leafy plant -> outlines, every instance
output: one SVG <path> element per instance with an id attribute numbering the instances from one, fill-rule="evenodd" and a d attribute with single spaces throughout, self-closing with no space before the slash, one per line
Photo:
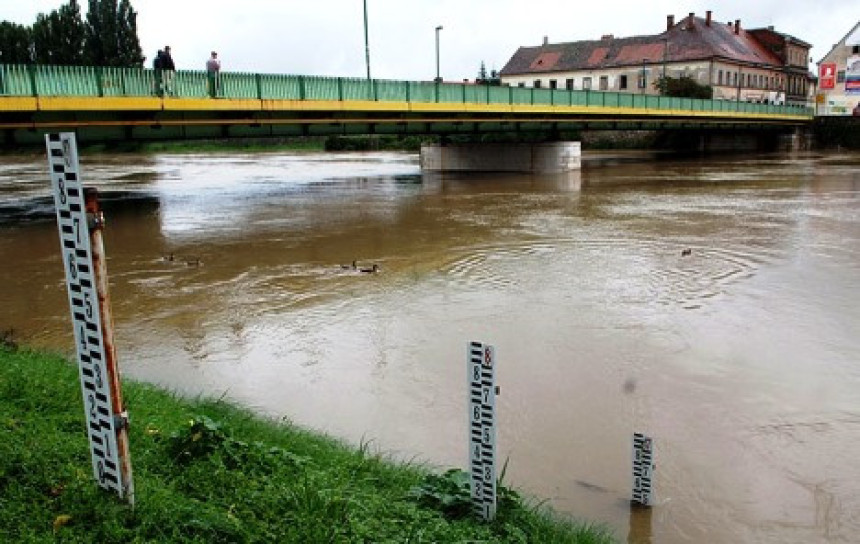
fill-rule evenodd
<path id="1" fill-rule="evenodd" d="M 419 505 L 433 508 L 439 510 L 447 517 L 451 519 L 460 519 L 468 515 L 472 509 L 470 477 L 468 473 L 459 469 L 450 469 L 440 475 L 431 473 L 426 475 L 422 483 L 412 488 L 409 492 L 409 496 L 417 501 Z"/>

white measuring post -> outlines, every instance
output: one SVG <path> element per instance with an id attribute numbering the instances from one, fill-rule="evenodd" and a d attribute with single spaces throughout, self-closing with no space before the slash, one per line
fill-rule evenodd
<path id="1" fill-rule="evenodd" d="M 62 256 L 65 271 L 94 477 L 100 486 L 115 492 L 133 506 L 134 497 L 127 429 L 128 419 L 123 406 L 113 335 L 102 234 L 103 220 L 95 190 L 84 190 L 81 180 L 74 132 L 46 134 L 49 167 L 56 209 Z"/>
<path id="2" fill-rule="evenodd" d="M 495 517 L 497 502 L 496 475 L 496 428 L 495 405 L 496 390 L 495 379 L 495 355 L 493 346 L 471 341 L 467 347 L 467 358 L 469 398 L 469 454 L 471 471 L 471 491 L 473 506 L 476 515 L 488 521 Z"/>
<path id="3" fill-rule="evenodd" d="M 634 433 L 633 438 L 633 483 L 632 502 L 639 505 L 646 506 L 652 506 L 654 502 L 653 475 L 655 468 L 655 449 L 653 439 L 641 433 Z"/>

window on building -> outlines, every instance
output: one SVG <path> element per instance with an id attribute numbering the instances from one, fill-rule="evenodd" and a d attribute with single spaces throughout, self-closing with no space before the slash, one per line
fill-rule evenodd
<path id="1" fill-rule="evenodd" d="M 583 89 L 588 90 L 592 89 L 592 78 L 590 77 L 584 77 L 583 80 Z"/>
<path id="2" fill-rule="evenodd" d="M 599 90 L 605 91 L 608 90 L 609 84 L 608 76 L 600 76 L 599 81 Z"/>
<path id="3" fill-rule="evenodd" d="M 549 80 L 549 85 L 550 89 L 556 89 L 557 87 L 557 80 L 553 79 Z"/>
<path id="4" fill-rule="evenodd" d="M 574 88 L 574 79 L 572 78 L 568 78 L 565 83 L 566 85 L 566 89 L 569 90 L 573 90 Z"/>
<path id="5" fill-rule="evenodd" d="M 644 70 L 638 74 L 638 82 L 637 84 L 639 89 L 645 89 L 647 86 L 647 74 Z"/>
<path id="6" fill-rule="evenodd" d="M 738 74 L 739 73 L 735 72 L 733 74 L 733 86 L 737 86 L 738 84 Z"/>
<path id="7" fill-rule="evenodd" d="M 720 70 L 718 72 L 718 85 L 722 85 L 723 83 L 723 72 L 724 71 Z"/>
<path id="8" fill-rule="evenodd" d="M 541 84 L 542 84 L 541 80 L 537 79 L 538 80 L 534 80 L 533 85 L 534 88 L 541 88 Z"/>
<path id="9" fill-rule="evenodd" d="M 852 54 L 860 54 L 860 45 L 854 45 L 852 48 Z"/>
<path id="10" fill-rule="evenodd" d="M 627 89 L 628 84 L 628 80 L 627 75 L 620 75 L 619 78 L 619 89 Z"/>
<path id="11" fill-rule="evenodd" d="M 518 83 L 518 87 L 525 87 L 525 82 L 521 82 L 523 81 L 519 82 Z"/>
<path id="12" fill-rule="evenodd" d="M 839 70 L 841 71 L 837 71 L 837 83 L 841 83 L 845 81 L 845 71 L 843 70 Z"/>

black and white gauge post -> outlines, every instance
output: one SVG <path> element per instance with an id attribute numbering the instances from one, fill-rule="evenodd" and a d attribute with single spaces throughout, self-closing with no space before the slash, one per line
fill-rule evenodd
<path id="1" fill-rule="evenodd" d="M 45 136 L 58 224 L 63 265 L 65 270 L 72 321 L 94 477 L 101 487 L 114 491 L 133 506 L 134 496 L 127 430 L 128 419 L 123 407 L 113 334 L 102 234 L 103 219 L 95 190 L 85 190 L 82 186 L 74 133 L 53 133 Z"/>
<path id="2" fill-rule="evenodd" d="M 471 341 L 467 348 L 467 357 L 469 396 L 469 453 L 471 472 L 471 491 L 474 510 L 476 515 L 488 521 L 495 517 L 497 501 L 496 476 L 496 425 L 495 402 L 496 393 L 495 374 L 495 355 L 493 346 Z"/>
<path id="3" fill-rule="evenodd" d="M 655 451 L 653 439 L 641 433 L 634 433 L 633 438 L 633 482 L 632 503 L 644 506 L 652 506 L 654 502 L 653 478 L 655 467 Z"/>

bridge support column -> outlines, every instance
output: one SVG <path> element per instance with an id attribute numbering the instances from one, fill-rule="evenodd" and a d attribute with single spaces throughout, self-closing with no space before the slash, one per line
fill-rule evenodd
<path id="1" fill-rule="evenodd" d="M 779 149 L 785 151 L 797 151 L 810 149 L 812 140 L 811 133 L 808 129 L 797 127 L 792 132 L 780 134 L 778 144 Z"/>
<path id="2" fill-rule="evenodd" d="M 451 171 L 472 172 L 512 172 L 557 173 L 581 169 L 581 142 L 551 142 L 547 143 L 485 143 L 440 145 L 436 144 L 426 144 L 421 147 L 420 163 L 423 171 L 447 172 Z"/>

